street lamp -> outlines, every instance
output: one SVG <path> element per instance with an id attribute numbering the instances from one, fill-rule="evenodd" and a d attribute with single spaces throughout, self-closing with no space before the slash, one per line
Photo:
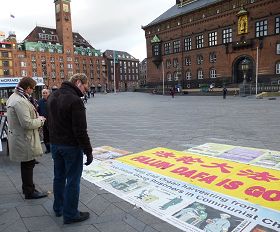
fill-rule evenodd
<path id="1" fill-rule="evenodd" d="M 177 87 L 178 94 L 180 92 L 181 88 L 181 81 L 180 83 L 181 75 L 181 67 L 182 66 L 178 65 L 176 70 L 177 84 L 178 82 Z"/>
<path id="2" fill-rule="evenodd" d="M 248 59 L 247 61 L 246 57 L 242 62 L 241 64 L 241 68 L 243 72 L 243 84 L 246 84 L 246 75 L 249 69 L 249 63 L 250 63 Z"/>

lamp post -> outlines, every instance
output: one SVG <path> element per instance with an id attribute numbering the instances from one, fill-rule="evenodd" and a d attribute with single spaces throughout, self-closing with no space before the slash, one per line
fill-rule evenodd
<path id="1" fill-rule="evenodd" d="M 246 81 L 247 83 L 246 76 L 249 69 L 249 60 L 246 59 L 248 58 L 244 58 L 241 63 L 241 68 L 243 72 L 243 96 L 247 95 L 246 94 Z"/>
<path id="2" fill-rule="evenodd" d="M 243 72 L 243 84 L 246 84 L 246 76 L 249 69 L 249 60 L 247 60 L 246 58 L 242 61 L 241 66 L 241 68 Z"/>
<path id="3" fill-rule="evenodd" d="M 177 68 L 176 72 L 177 70 L 176 74 L 178 83 L 177 85 L 178 89 L 177 88 L 178 92 L 178 94 L 181 89 L 181 84 L 180 80 L 181 76 L 181 66 L 179 65 L 178 64 Z"/>

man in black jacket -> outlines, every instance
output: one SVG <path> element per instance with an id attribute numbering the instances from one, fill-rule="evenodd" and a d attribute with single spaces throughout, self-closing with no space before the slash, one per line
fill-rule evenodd
<path id="1" fill-rule="evenodd" d="M 51 149 L 52 155 L 54 162 L 54 179 L 53 184 L 54 200 L 53 209 L 57 217 L 62 216 L 63 213 L 64 224 L 68 224 L 83 221 L 89 218 L 89 212 L 82 212 L 78 211 L 78 207 L 80 188 L 80 181 L 83 168 L 83 152 L 87 157 L 87 161 L 84 165 L 88 165 L 93 161 L 92 149 L 87 131 L 87 125 L 85 108 L 81 98 L 88 90 L 87 75 L 79 73 L 72 76 L 69 81 L 66 81 L 62 83 L 61 87 L 50 95 L 47 102 L 48 121 Z"/>

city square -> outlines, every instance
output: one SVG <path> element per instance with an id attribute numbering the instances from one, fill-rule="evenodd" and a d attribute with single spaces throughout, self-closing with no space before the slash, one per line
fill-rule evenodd
<path id="1" fill-rule="evenodd" d="M 86 106 L 88 125 L 88 130 L 93 147 L 108 146 L 129 151 L 135 153 L 158 147 L 162 147 L 182 151 L 206 143 L 215 143 L 274 150 L 279 151 L 279 98 L 272 100 L 249 97 L 244 98 L 231 96 L 224 100 L 221 96 L 202 97 L 198 96 L 174 96 L 176 97 L 139 93 L 110 93 L 108 94 L 96 94 L 94 98 L 89 98 Z M 53 165 L 50 154 L 45 154 L 39 161 L 34 170 L 34 180 L 41 190 L 49 191 L 49 198 L 30 201 L 26 201 L 22 198 L 18 164 L 11 162 L 4 151 L 1 155 L 1 207 L 1 231 L 102 231 L 106 232 L 113 231 L 183 231 L 148 213 L 90 182 L 83 180 L 81 185 L 80 208 L 91 212 L 90 219 L 74 226 L 63 225 L 61 219 L 56 218 L 52 210 L 53 197 L 52 192 Z"/>

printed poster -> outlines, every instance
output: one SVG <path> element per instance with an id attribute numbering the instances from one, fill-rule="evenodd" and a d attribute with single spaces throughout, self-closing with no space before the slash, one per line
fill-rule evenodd
<path id="1" fill-rule="evenodd" d="M 84 168 L 83 178 L 93 183 L 138 207 L 185 231 L 199 232 L 203 231 L 214 232 L 236 232 L 240 231 L 247 232 L 255 232 L 266 231 L 273 232 L 280 231 L 280 216 L 279 211 L 256 205 L 244 200 L 229 196 L 209 190 L 163 175 L 114 160 L 99 161 L 95 160 L 92 164 Z"/>

